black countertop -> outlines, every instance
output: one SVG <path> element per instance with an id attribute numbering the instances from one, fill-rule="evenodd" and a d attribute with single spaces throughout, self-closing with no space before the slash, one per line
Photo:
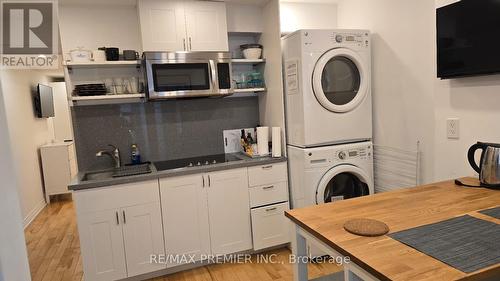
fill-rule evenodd
<path id="1" fill-rule="evenodd" d="M 151 173 L 125 177 L 102 179 L 104 180 L 94 180 L 82 181 L 85 174 L 92 171 L 80 172 L 76 178 L 72 180 L 67 189 L 75 191 L 117 185 L 152 180 L 156 179 L 186 175 L 232 169 L 255 166 L 284 162 L 287 160 L 286 157 L 273 158 L 269 157 L 251 158 L 240 153 L 241 154 L 229 154 L 242 160 L 240 160 L 220 163 L 216 164 L 190 167 L 186 167 L 162 171 L 158 171 L 154 165 L 151 165 Z"/>

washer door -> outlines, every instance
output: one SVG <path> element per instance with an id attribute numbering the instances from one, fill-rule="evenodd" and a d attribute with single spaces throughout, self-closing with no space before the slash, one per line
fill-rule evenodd
<path id="1" fill-rule="evenodd" d="M 316 203 L 319 204 L 363 196 L 370 194 L 369 184 L 370 186 L 369 176 L 364 171 L 353 165 L 343 164 L 330 169 L 323 177 L 320 181 L 316 193 Z"/>
<path id="2" fill-rule="evenodd" d="M 318 101 L 323 107 L 332 112 L 342 113 L 350 111 L 356 108 L 363 100 L 367 93 L 369 81 L 368 72 L 362 62 L 362 58 L 355 52 L 349 49 L 343 48 L 336 48 L 327 52 L 320 57 L 314 69 L 312 79 L 313 91 Z"/>

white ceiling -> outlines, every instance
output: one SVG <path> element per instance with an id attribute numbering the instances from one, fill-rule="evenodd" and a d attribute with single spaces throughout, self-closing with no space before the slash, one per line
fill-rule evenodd
<path id="1" fill-rule="evenodd" d="M 138 0 L 59 0 L 60 5 L 110 5 L 131 6 L 135 6 L 137 1 Z M 229 3 L 247 4 L 251 4 L 261 6 L 265 5 L 270 0 L 219 0 Z M 308 3 L 336 3 L 341 0 L 280 0 L 280 2 L 287 2 Z"/>
<path id="2" fill-rule="evenodd" d="M 58 0 L 59 4 L 62 5 L 111 5 L 130 6 L 135 6 L 137 1 L 138 0 Z"/>
<path id="3" fill-rule="evenodd" d="M 315 3 L 332 4 L 332 3 L 334 4 L 339 2 L 343 0 L 280 0 L 280 2 L 298 3 Z"/>
<path id="4" fill-rule="evenodd" d="M 268 2 L 270 1 L 268 0 L 225 0 L 223 1 L 229 3 L 246 4 L 250 4 L 255 5 L 262 6 Z"/>

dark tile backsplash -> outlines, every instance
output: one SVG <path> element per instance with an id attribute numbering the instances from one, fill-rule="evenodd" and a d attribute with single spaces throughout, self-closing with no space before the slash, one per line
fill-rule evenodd
<path id="1" fill-rule="evenodd" d="M 223 140 L 222 134 L 223 130 L 257 126 L 259 122 L 259 109 L 257 97 L 241 97 L 243 98 L 205 99 L 189 99 L 142 103 L 86 106 L 72 107 L 73 123 L 79 168 L 81 171 L 113 167 L 109 157 L 105 156 L 101 158 L 95 157 L 96 152 L 102 149 L 108 149 L 107 144 L 113 144 L 120 149 L 123 164 L 130 163 L 130 144 L 138 143 L 143 161 L 157 161 L 224 153 Z"/>

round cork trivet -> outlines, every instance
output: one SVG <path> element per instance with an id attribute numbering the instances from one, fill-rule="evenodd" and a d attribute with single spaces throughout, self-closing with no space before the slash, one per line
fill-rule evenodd
<path id="1" fill-rule="evenodd" d="M 389 232 L 389 227 L 385 223 L 371 219 L 360 218 L 356 219 L 352 219 L 347 221 L 344 225 L 344 229 L 349 232 L 356 235 L 372 237 L 379 236 L 383 235 Z"/>

